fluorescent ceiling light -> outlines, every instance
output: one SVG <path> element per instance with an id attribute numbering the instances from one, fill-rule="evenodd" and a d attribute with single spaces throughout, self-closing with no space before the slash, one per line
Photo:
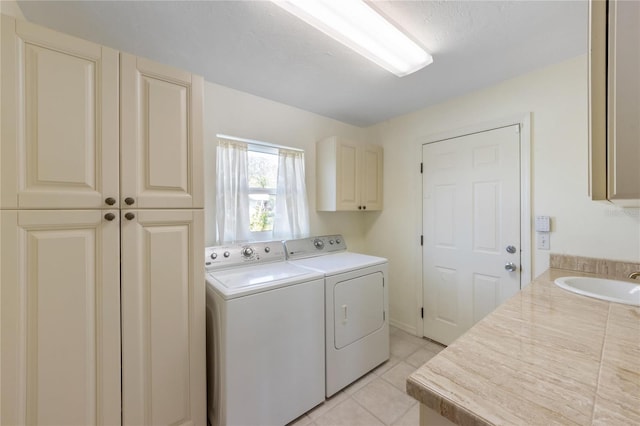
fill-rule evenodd
<path id="1" fill-rule="evenodd" d="M 277 5 L 377 64 L 400 77 L 410 74 L 433 62 L 432 56 L 425 51 L 361 0 L 271 0 Z"/>

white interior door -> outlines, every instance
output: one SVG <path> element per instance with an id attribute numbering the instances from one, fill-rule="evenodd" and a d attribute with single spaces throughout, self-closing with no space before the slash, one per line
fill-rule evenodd
<path id="1" fill-rule="evenodd" d="M 423 145 L 423 229 L 424 235 L 423 254 L 424 336 L 448 345 L 501 303 L 520 290 L 520 138 L 519 125 L 512 125 Z"/>

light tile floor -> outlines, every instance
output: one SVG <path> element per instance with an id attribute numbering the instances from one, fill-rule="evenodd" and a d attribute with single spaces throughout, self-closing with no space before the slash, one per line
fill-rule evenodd
<path id="1" fill-rule="evenodd" d="M 294 421 L 289 426 L 335 426 L 340 425 L 351 426 L 406 425 L 417 426 L 419 422 L 419 403 L 405 392 L 405 383 L 407 376 L 443 349 L 444 347 L 434 342 L 416 337 L 392 326 L 390 332 L 390 359 L 325 402 Z"/>

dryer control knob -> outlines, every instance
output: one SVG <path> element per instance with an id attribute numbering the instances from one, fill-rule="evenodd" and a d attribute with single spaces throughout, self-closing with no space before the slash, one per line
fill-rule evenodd
<path id="1" fill-rule="evenodd" d="M 229 251 L 225 251 L 223 255 L 224 255 L 225 258 L 228 258 L 230 256 L 230 252 Z"/>
<path id="2" fill-rule="evenodd" d="M 315 239 L 313 243 L 316 248 L 318 249 L 322 249 L 324 246 L 324 242 L 320 239 Z"/>
<path id="3" fill-rule="evenodd" d="M 265 247 L 264 251 L 267 253 L 269 253 L 271 251 L 270 247 L 266 246 L 268 247 Z"/>
<path id="4" fill-rule="evenodd" d="M 241 252 L 244 257 L 250 257 L 254 254 L 254 250 L 252 247 L 246 246 L 248 247 L 244 247 Z"/>
<path id="5" fill-rule="evenodd" d="M 329 244 L 332 245 L 334 244 L 334 240 L 332 238 L 330 241 L 329 239 Z"/>
<path id="6" fill-rule="evenodd" d="M 215 260 L 217 257 L 218 256 L 217 253 L 213 252 L 212 252 L 210 256 L 211 258 L 211 259 Z"/>

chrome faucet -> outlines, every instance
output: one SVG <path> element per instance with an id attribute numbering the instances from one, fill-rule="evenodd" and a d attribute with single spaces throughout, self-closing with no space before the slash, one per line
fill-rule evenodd
<path id="1" fill-rule="evenodd" d="M 640 271 L 636 271 L 629 274 L 628 277 L 630 279 L 637 279 L 635 278 L 640 277 Z"/>

